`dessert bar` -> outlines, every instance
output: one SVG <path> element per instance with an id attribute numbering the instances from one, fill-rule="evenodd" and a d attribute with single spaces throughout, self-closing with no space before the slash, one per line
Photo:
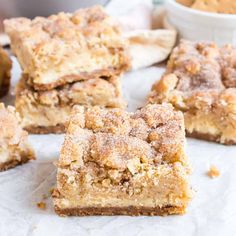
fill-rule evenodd
<path id="1" fill-rule="evenodd" d="M 98 107 L 89 107 L 75 106 L 72 113 L 58 163 L 57 182 L 57 187 L 54 191 L 53 196 L 55 211 L 60 215 L 76 215 L 80 216 L 91 215 L 156 215 L 183 214 L 191 197 L 191 191 L 188 180 L 189 172 L 188 160 L 184 150 L 185 137 L 183 116 L 181 112 L 174 111 L 170 104 L 159 105 L 155 104 L 146 106 L 134 113 L 129 113 L 119 108 L 109 109 Z"/>
<path id="2" fill-rule="evenodd" d="M 16 113 L 14 107 L 9 106 L 5 107 L 3 103 L 0 103 L 0 125 L 1 129 L 0 136 L 0 171 L 6 170 L 20 164 L 26 163 L 30 160 L 35 159 L 33 151 L 28 143 L 28 136 L 27 132 L 22 129 L 21 127 L 19 114 Z"/>
<path id="3" fill-rule="evenodd" d="M 214 43 L 201 42 L 197 43 L 183 40 L 178 47 L 174 49 L 168 63 L 166 72 L 161 79 L 154 84 L 148 100 L 151 103 L 156 103 L 169 102 L 178 110 L 184 112 L 185 126 L 188 136 L 217 142 L 225 144 L 235 144 L 236 142 L 236 63 L 236 49 L 229 45 L 219 47 Z"/>

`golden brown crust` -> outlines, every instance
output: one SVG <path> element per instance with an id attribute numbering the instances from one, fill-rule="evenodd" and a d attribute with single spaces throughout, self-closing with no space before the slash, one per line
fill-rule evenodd
<path id="1" fill-rule="evenodd" d="M 221 136 L 219 135 L 212 135 L 208 133 L 200 133 L 196 131 L 191 132 L 191 133 L 187 131 L 186 132 L 186 136 L 188 137 L 200 139 L 208 141 L 211 141 L 220 143 L 220 140 Z M 228 145 L 235 145 L 236 143 L 236 141 L 234 140 L 227 140 L 223 143 L 221 144 Z"/>
<path id="2" fill-rule="evenodd" d="M 63 216 L 85 216 L 104 215 L 108 216 L 117 215 L 140 216 L 142 215 L 147 216 L 162 216 L 180 214 L 184 214 L 185 212 L 185 207 L 168 206 L 158 207 L 138 207 L 134 206 L 124 207 L 93 207 L 73 208 L 61 209 L 56 206 L 55 207 L 55 211 L 58 215 Z"/>
<path id="3" fill-rule="evenodd" d="M 28 126 L 24 127 L 24 131 L 25 130 L 32 134 L 48 134 L 52 133 L 57 134 L 61 134 L 65 133 L 66 129 L 64 124 L 58 124 L 54 126 Z"/>
<path id="4" fill-rule="evenodd" d="M 0 97 L 2 97 L 6 95 L 8 93 L 10 85 L 11 70 L 12 64 L 11 60 L 9 56 L 0 45 Z"/>
<path id="5" fill-rule="evenodd" d="M 178 46 L 173 51 L 168 62 L 167 69 L 163 77 L 152 86 L 152 90 L 147 101 L 151 103 L 156 103 L 169 102 L 178 110 L 184 112 L 185 123 L 185 127 L 188 134 L 197 138 L 228 144 L 236 144 L 236 119 L 235 115 L 236 109 L 236 71 L 235 67 L 236 57 L 236 49 L 229 45 L 219 47 L 214 43 L 195 43 L 182 40 Z"/>
<path id="6" fill-rule="evenodd" d="M 28 161 L 32 160 L 32 157 L 28 158 L 29 157 L 24 157 L 20 160 L 11 160 L 7 162 L 0 164 L 0 171 L 5 171 L 9 169 L 13 168 L 19 165 L 21 165 L 28 162 Z"/>
<path id="7" fill-rule="evenodd" d="M 11 49 L 16 55 L 23 69 L 24 73 L 29 74 L 31 86 L 36 90 L 46 90 L 72 82 L 77 81 L 84 77 L 88 79 L 92 76 L 96 76 L 119 75 L 130 67 L 130 58 L 127 47 L 128 42 L 122 36 L 116 22 L 107 15 L 102 7 L 94 6 L 94 7 L 78 10 L 73 14 L 65 13 L 49 16 L 48 18 L 38 17 L 32 20 L 25 18 L 18 18 L 5 20 L 5 29 L 11 39 Z"/>

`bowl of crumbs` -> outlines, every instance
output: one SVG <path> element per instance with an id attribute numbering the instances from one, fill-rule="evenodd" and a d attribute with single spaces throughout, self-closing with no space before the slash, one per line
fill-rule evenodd
<path id="1" fill-rule="evenodd" d="M 230 43 L 234 45 L 236 44 L 236 1 L 228 0 L 166 0 L 166 8 L 167 12 L 166 23 L 171 25 L 179 31 L 179 37 L 191 40 L 209 40 L 214 41 L 218 44 L 223 44 Z"/>

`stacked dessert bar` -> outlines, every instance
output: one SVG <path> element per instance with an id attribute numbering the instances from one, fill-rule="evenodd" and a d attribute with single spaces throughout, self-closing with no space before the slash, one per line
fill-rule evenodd
<path id="1" fill-rule="evenodd" d="M 73 105 L 77 105 L 92 106 L 97 105 L 109 108 L 122 108 L 125 104 L 121 96 L 120 85 L 120 75 L 129 68 L 130 60 L 127 48 L 127 41 L 122 37 L 118 25 L 105 12 L 102 7 L 96 6 L 95 7 L 79 10 L 73 14 L 65 13 L 49 16 L 48 18 L 38 17 L 32 20 L 25 18 L 17 18 L 4 21 L 5 29 L 11 40 L 11 49 L 18 59 L 23 71 L 21 79 L 17 87 L 16 94 L 16 109 L 20 114 L 23 120 L 23 127 L 31 133 L 61 133 L 65 131 L 65 124 Z"/>

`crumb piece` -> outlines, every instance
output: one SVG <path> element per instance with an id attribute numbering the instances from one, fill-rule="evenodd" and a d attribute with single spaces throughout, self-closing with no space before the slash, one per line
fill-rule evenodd
<path id="1" fill-rule="evenodd" d="M 212 165 L 208 171 L 207 174 L 210 178 L 215 178 L 219 176 L 220 175 L 220 171 L 218 170 L 216 166 Z"/>
<path id="2" fill-rule="evenodd" d="M 46 203 L 44 202 L 38 202 L 37 205 L 37 207 L 41 209 L 41 210 L 45 210 L 46 208 Z"/>
<path id="3" fill-rule="evenodd" d="M 52 188 L 49 190 L 49 194 L 52 195 L 54 191 L 54 188 Z"/>

